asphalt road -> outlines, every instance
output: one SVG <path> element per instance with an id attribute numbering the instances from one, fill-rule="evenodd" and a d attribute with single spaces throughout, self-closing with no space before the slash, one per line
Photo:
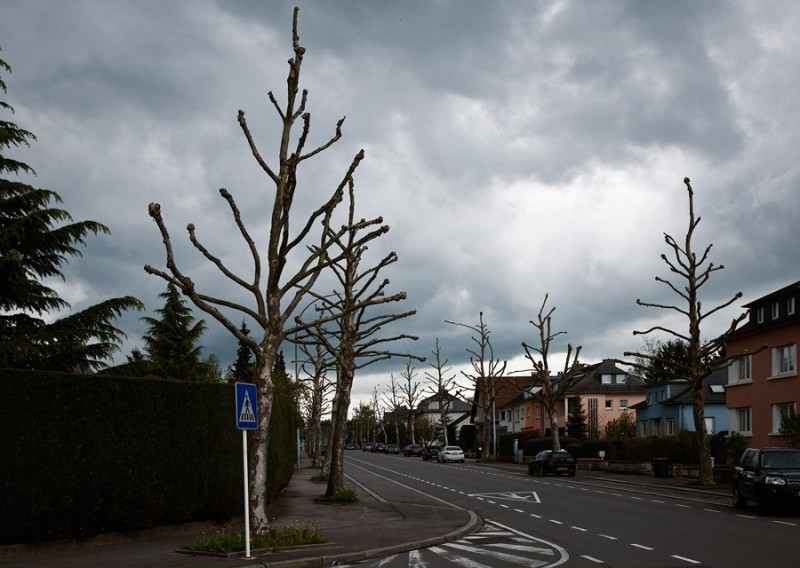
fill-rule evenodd
<path id="1" fill-rule="evenodd" d="M 715 497 L 694 496 L 661 488 L 624 488 L 579 475 L 574 478 L 533 478 L 519 472 L 472 464 L 440 464 L 403 456 L 350 452 L 346 456 L 346 472 L 353 479 L 376 494 L 417 503 L 432 499 L 477 512 L 488 522 L 483 532 L 452 546 L 414 552 L 368 565 L 389 567 L 416 566 L 476 565 L 498 567 L 516 564 L 513 558 L 521 558 L 521 565 L 538 567 L 563 566 L 673 567 L 788 568 L 797 566 L 800 549 L 800 518 L 793 514 L 761 516 L 754 510 L 742 513 L 733 509 L 725 496 Z"/>

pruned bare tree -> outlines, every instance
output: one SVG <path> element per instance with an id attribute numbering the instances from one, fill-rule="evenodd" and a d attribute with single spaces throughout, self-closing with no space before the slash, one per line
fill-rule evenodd
<path id="1" fill-rule="evenodd" d="M 407 420 L 407 431 L 412 443 L 416 443 L 414 414 L 416 408 L 420 401 L 421 395 L 420 383 L 416 379 L 417 373 L 409 358 L 406 362 L 406 368 L 399 374 L 405 382 L 400 383 L 400 390 L 404 400 L 409 409 Z"/>
<path id="2" fill-rule="evenodd" d="M 361 448 L 371 435 L 375 419 L 370 406 L 364 402 L 360 402 L 358 407 L 354 410 L 352 420 L 354 431 L 354 436 L 357 440 Z"/>
<path id="3" fill-rule="evenodd" d="M 386 427 L 384 419 L 385 408 L 380 398 L 378 391 L 378 387 L 374 385 L 371 399 L 370 400 L 370 404 L 372 411 L 376 418 L 376 430 L 380 429 L 383 435 L 384 445 L 387 441 Z M 376 436 L 373 440 L 377 440 Z"/>
<path id="4" fill-rule="evenodd" d="M 452 371 L 452 367 L 448 367 L 448 360 L 442 358 L 441 350 L 438 337 L 435 341 L 435 347 L 432 352 L 433 358 L 429 365 L 434 370 L 424 372 L 429 384 L 426 391 L 436 396 L 440 415 L 440 422 L 443 426 L 444 441 L 445 445 L 449 445 L 447 429 L 446 425 L 451 403 L 460 396 L 461 387 L 457 383 L 457 375 Z"/>
<path id="5" fill-rule="evenodd" d="M 557 411 L 559 401 L 563 400 L 570 388 L 574 384 L 577 372 L 581 345 L 574 349 L 572 345 L 568 343 L 563 370 L 555 380 L 551 375 L 549 364 L 550 349 L 555 338 L 567 332 L 563 331 L 552 332 L 552 320 L 556 307 L 547 308 L 548 294 L 546 294 L 535 321 L 529 321 L 538 330 L 538 345 L 532 345 L 522 342 L 522 346 L 525 352 L 525 356 L 532 364 L 532 369 L 528 370 L 535 379 L 531 393 L 534 399 L 541 403 L 548 417 L 553 440 L 553 451 L 561 450 Z"/>
<path id="6" fill-rule="evenodd" d="M 306 401 L 305 407 L 307 418 L 306 434 L 307 452 L 312 459 L 312 467 L 323 467 L 323 462 L 320 449 L 322 442 L 322 417 L 330 408 L 330 395 L 336 384 L 328 378 L 327 372 L 331 366 L 331 361 L 327 356 L 323 346 L 318 343 L 296 343 L 297 347 L 301 350 L 305 359 L 299 363 L 303 375 L 296 377 L 302 386 Z"/>
<path id="7" fill-rule="evenodd" d="M 471 338 L 477 347 L 466 350 L 470 355 L 470 363 L 472 367 L 472 372 L 461 371 L 462 375 L 469 380 L 474 389 L 475 395 L 474 402 L 478 403 L 483 415 L 483 426 L 481 430 L 483 448 L 492 448 L 492 456 L 496 458 L 497 448 L 495 413 L 495 406 L 497 395 L 497 387 L 498 379 L 504 375 L 508 363 L 494 358 L 494 353 L 490 338 L 490 331 L 483 317 L 483 312 L 479 312 L 479 323 L 472 325 L 453 322 L 446 319 L 446 323 L 467 328 L 475 334 Z"/>
<path id="8" fill-rule="evenodd" d="M 314 149 L 307 148 L 311 118 L 306 109 L 308 91 L 300 89 L 300 73 L 305 50 L 300 44 L 298 33 L 298 9 L 294 9 L 292 26 L 293 57 L 289 61 L 286 101 L 282 106 L 270 91 L 268 98 L 282 122 L 277 164 L 270 164 L 261 154 L 242 110 L 238 114 L 238 121 L 253 157 L 266 175 L 272 191 L 269 234 L 266 244 L 258 245 L 246 226 L 233 195 L 225 188 L 219 189 L 252 260 L 252 275 L 238 276 L 201 241 L 193 224 L 187 225 L 188 237 L 193 246 L 227 278 L 253 298 L 249 306 L 224 297 L 210 295 L 179 268 L 170 236 L 159 203 L 150 203 L 149 213 L 161 233 L 166 253 L 166 271 L 147 265 L 144 270 L 173 284 L 199 308 L 214 317 L 240 341 L 251 348 L 255 356 L 255 379 L 258 395 L 258 427 L 253 436 L 249 459 L 252 527 L 255 534 L 265 534 L 269 527 L 266 507 L 267 453 L 267 431 L 271 415 L 274 385 L 271 374 L 281 344 L 285 339 L 313 323 L 286 325 L 302 300 L 313 289 L 321 273 L 344 255 L 342 251 L 333 251 L 334 237 L 342 235 L 345 230 L 333 231 L 331 225 L 334 211 L 343 199 L 345 191 L 363 157 L 363 151 L 358 152 L 327 198 L 305 218 L 293 224 L 292 209 L 298 187 L 298 170 L 301 164 L 327 150 L 341 138 L 343 118 L 337 122 L 334 135 Z M 255 322 L 262 331 L 261 339 L 243 334 L 235 322 L 242 315 Z"/>
<path id="9" fill-rule="evenodd" d="M 698 258 L 693 246 L 694 233 L 701 219 L 694 214 L 694 192 L 688 177 L 683 180 L 688 193 L 689 207 L 689 226 L 681 245 L 670 234 L 664 234 L 665 241 L 672 254 L 672 259 L 666 254 L 661 255 L 662 260 L 668 265 L 669 271 L 682 279 L 681 285 L 657 276 L 655 280 L 666 285 L 683 300 L 682 306 L 647 302 L 637 299 L 637 305 L 674 311 L 686 318 L 689 329 L 680 331 L 662 326 L 655 326 L 645 331 L 633 331 L 634 335 L 645 335 L 658 330 L 688 343 L 688 355 L 685 359 L 666 361 L 656 353 L 624 352 L 625 357 L 634 357 L 646 363 L 668 363 L 669 371 L 677 378 L 685 378 L 689 383 L 692 395 L 694 424 L 699 460 L 699 484 L 705 486 L 715 486 L 711 464 L 710 445 L 705 421 L 703 379 L 716 370 L 727 366 L 730 362 L 722 355 L 725 339 L 746 316 L 746 311 L 733 319 L 727 331 L 712 339 L 704 342 L 701 336 L 701 324 L 708 318 L 741 298 L 742 293 L 738 292 L 730 299 L 707 311 L 703 311 L 702 303 L 699 296 L 700 290 L 708 281 L 712 274 L 724 268 L 709 261 L 709 255 L 713 244 L 709 244 Z M 632 365 L 641 368 L 642 362 Z"/>
<path id="10" fill-rule="evenodd" d="M 408 354 L 393 351 L 388 347 L 391 343 L 404 339 L 417 340 L 416 336 L 406 334 L 382 335 L 389 324 L 414 315 L 416 310 L 397 313 L 388 313 L 379 309 L 389 304 L 406 300 L 405 292 L 387 295 L 388 279 L 378 280 L 383 269 L 397 261 L 397 253 L 391 252 L 366 269 L 361 266 L 370 243 L 390 230 L 380 217 L 370 220 L 356 220 L 354 183 L 351 178 L 348 182 L 349 207 L 347 224 L 339 232 L 327 227 L 327 239 L 334 245 L 330 252 L 336 259 L 328 264 L 337 281 L 337 290 L 326 295 L 309 292 L 317 301 L 319 312 L 325 315 L 317 321 L 321 324 L 307 329 L 314 342 L 322 344 L 335 363 L 337 377 L 332 409 L 332 435 L 328 450 L 330 461 L 330 473 L 326 496 L 331 497 L 344 491 L 344 443 L 353 382 L 356 370 L 395 356 L 409 357 Z M 298 327 L 305 323 L 297 317 Z"/>
<path id="11" fill-rule="evenodd" d="M 399 416 L 404 407 L 400 389 L 400 385 L 394 375 L 390 373 L 390 383 L 388 386 L 388 392 L 383 392 L 383 400 L 388 409 L 391 414 L 392 424 L 394 428 L 396 443 L 400 444 Z"/>

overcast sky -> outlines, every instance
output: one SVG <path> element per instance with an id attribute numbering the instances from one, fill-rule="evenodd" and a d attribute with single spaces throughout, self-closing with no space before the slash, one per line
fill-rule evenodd
<path id="1" fill-rule="evenodd" d="M 563 351 L 567 341 L 583 347 L 582 361 L 592 363 L 643 347 L 631 331 L 662 323 L 687 326 L 667 311 L 636 306 L 636 299 L 673 304 L 679 299 L 653 278 L 666 276 L 664 232 L 682 240 L 689 220 L 684 177 L 691 177 L 701 221 L 694 248 L 713 244 L 711 260 L 724 266 L 703 290 L 706 310 L 741 291 L 745 296 L 705 328 L 707 337 L 721 333 L 747 302 L 800 279 L 799 119 L 800 5 L 789 0 L 752 2 L 638 1 L 554 2 L 431 2 L 301 1 L 299 37 L 306 51 L 302 75 L 312 117 L 311 146 L 325 142 L 345 115 L 343 140 L 308 164 L 300 181 L 298 210 L 322 203 L 360 148 L 367 154 L 356 175 L 358 217 L 382 217 L 392 230 L 370 248 L 376 257 L 396 250 L 400 260 L 388 271 L 391 292 L 406 291 L 403 308 L 418 312 L 392 329 L 421 337 L 394 347 L 430 358 L 437 337 L 453 370 L 467 369 L 470 332 L 445 320 L 475 325 L 482 310 L 498 358 L 509 360 L 509 371 L 526 369 L 520 342 L 535 343 L 534 319 L 547 292 L 554 307 L 554 330 L 565 331 L 554 351 Z M 249 256 L 217 191 L 226 186 L 237 200 L 254 234 L 263 238 L 271 201 L 268 181 L 251 156 L 235 117 L 243 109 L 268 161 L 276 153 L 277 121 L 266 92 L 284 100 L 293 3 L 258 1 L 84 1 L 0 0 L 0 55 L 13 69 L 5 99 L 17 112 L 1 117 L 35 133 L 39 141 L 16 155 L 38 171 L 32 184 L 59 192 L 73 218 L 101 221 L 113 234 L 90 239 L 83 258 L 70 261 L 58 290 L 77 310 L 112 296 L 133 295 L 145 302 L 149 316 L 160 306 L 165 282 L 144 272 L 145 263 L 164 268 L 164 249 L 146 206 L 158 201 L 178 248 L 178 264 L 206 291 L 229 298 L 240 295 L 186 245 L 186 225 L 191 222 L 210 249 L 247 275 Z M 404 369 L 405 360 L 362 371 L 353 387 L 354 405 Z M 236 340 L 210 317 L 197 312 L 210 326 L 203 344 L 227 366 L 235 356 Z M 117 363 L 142 342 L 141 313 L 120 320 L 128 339 Z M 430 363 L 414 363 L 422 381 Z M 563 367 L 563 356 L 552 356 L 551 367 Z"/>

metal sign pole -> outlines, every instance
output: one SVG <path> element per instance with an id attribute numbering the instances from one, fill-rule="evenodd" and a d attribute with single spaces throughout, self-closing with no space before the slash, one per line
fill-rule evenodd
<path id="1" fill-rule="evenodd" d="M 249 482 L 247 436 L 247 430 L 255 430 L 258 426 L 257 395 L 256 385 L 248 383 L 235 383 L 237 429 L 242 430 L 244 494 L 244 503 L 246 558 L 251 559 L 250 536 L 249 497 Z"/>
<path id="2" fill-rule="evenodd" d="M 245 559 L 251 559 L 250 536 L 249 500 L 249 486 L 248 463 L 247 434 L 247 430 L 242 430 L 243 448 L 243 460 L 244 482 L 244 502 L 245 538 L 246 550 Z"/>

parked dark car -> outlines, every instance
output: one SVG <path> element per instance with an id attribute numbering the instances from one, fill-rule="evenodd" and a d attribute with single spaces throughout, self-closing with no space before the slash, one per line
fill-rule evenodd
<path id="1" fill-rule="evenodd" d="M 531 476 L 537 475 L 544 476 L 552 473 L 558 475 L 567 474 L 570 476 L 575 476 L 577 463 L 574 457 L 564 450 L 555 451 L 551 450 L 542 450 L 528 463 L 528 471 Z"/>
<path id="2" fill-rule="evenodd" d="M 440 446 L 426 446 L 422 452 L 422 460 L 427 461 L 432 459 L 437 460 L 440 449 Z"/>
<path id="3" fill-rule="evenodd" d="M 387 444 L 385 448 L 385 452 L 388 454 L 399 454 L 399 447 L 395 444 Z"/>
<path id="4" fill-rule="evenodd" d="M 767 448 L 761 449 L 747 448 L 734 470 L 732 493 L 734 507 L 741 509 L 746 507 L 748 501 L 755 501 L 760 511 L 764 511 L 772 507 L 791 508 L 800 510 L 800 449 L 778 448 Z"/>
<path id="5" fill-rule="evenodd" d="M 382 442 L 375 442 L 372 446 L 372 452 L 375 453 L 386 453 L 386 444 Z"/>
<path id="6" fill-rule="evenodd" d="M 421 445 L 415 444 L 408 444 L 404 449 L 403 453 L 406 457 L 413 456 L 421 456 L 423 449 Z"/>

